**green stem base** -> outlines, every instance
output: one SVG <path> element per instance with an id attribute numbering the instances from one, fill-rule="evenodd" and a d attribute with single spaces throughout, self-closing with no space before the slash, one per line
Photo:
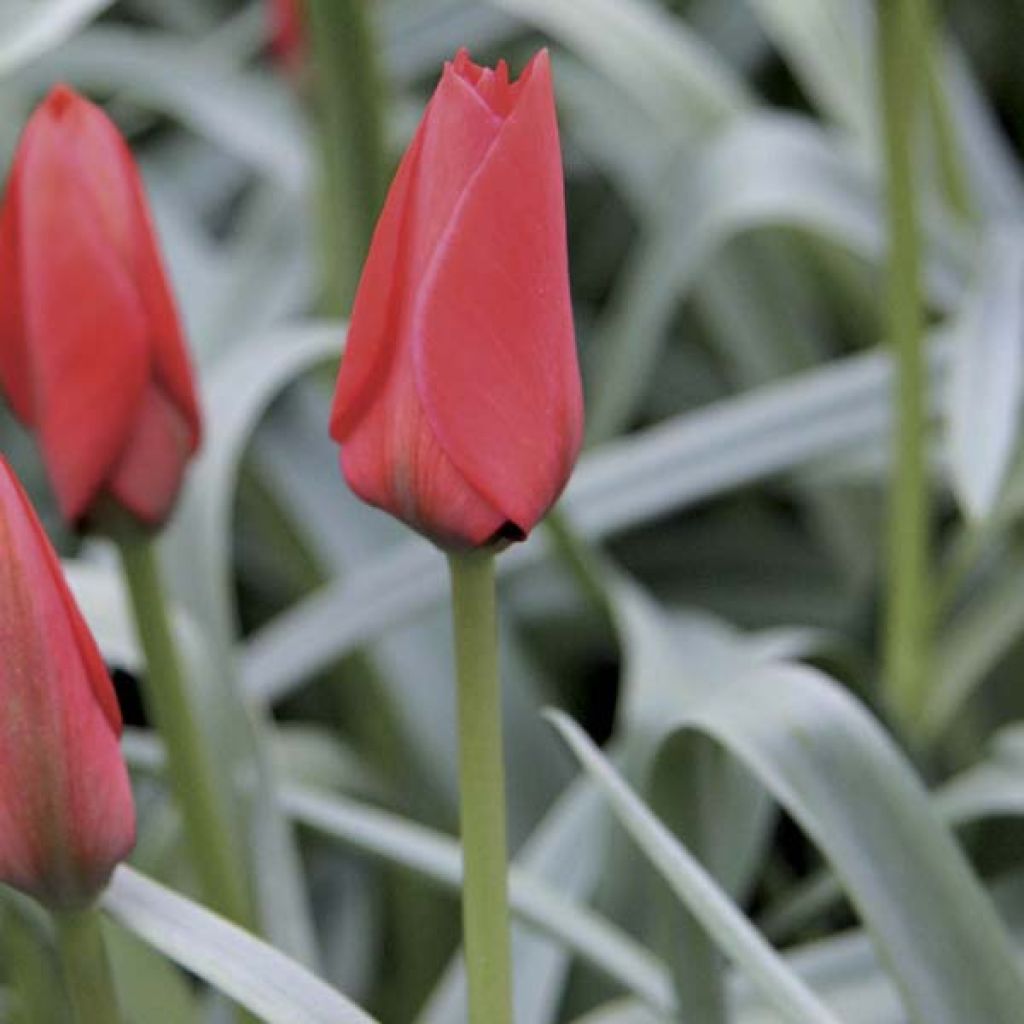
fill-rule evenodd
<path id="1" fill-rule="evenodd" d="M 100 914 L 94 909 L 54 914 L 58 950 L 64 971 L 76 1024 L 117 1024 L 121 1018 L 103 936 Z"/>
<path id="2" fill-rule="evenodd" d="M 463 902 L 464 941 L 469 993 L 469 1024 L 512 1024 L 509 923 L 507 885 L 508 864 L 494 563 L 491 554 L 472 553 L 448 556 L 451 574 L 458 699 L 458 721 L 460 748 L 460 814 L 464 869 Z"/>

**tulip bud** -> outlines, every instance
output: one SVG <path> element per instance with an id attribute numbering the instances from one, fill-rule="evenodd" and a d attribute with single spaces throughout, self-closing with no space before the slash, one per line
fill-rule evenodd
<path id="1" fill-rule="evenodd" d="M 502 62 L 494 71 L 475 65 L 463 50 L 445 70 L 387 196 L 357 292 L 333 407 L 331 434 L 342 446 L 342 471 L 355 492 L 450 550 L 476 548 L 496 540 L 524 538 L 563 491 L 582 442 L 583 412 L 568 282 L 562 169 L 548 54 L 539 52 L 514 83 Z"/>
<path id="2" fill-rule="evenodd" d="M 0 775 L 0 880 L 26 892 L 56 911 L 86 907 L 105 886 L 114 867 L 129 854 L 135 840 L 135 815 L 127 772 L 119 747 L 121 719 L 113 688 L 93 640 L 68 589 L 55 554 L 27 498 L 4 459 L 0 458 Z"/>
<path id="3" fill-rule="evenodd" d="M 199 444 L 200 424 L 190 366 L 173 300 L 165 277 L 137 169 L 115 126 L 100 109 L 62 85 L 55 88 L 33 114 L 21 138 L 0 215 L 0 383 L 17 417 L 38 434 L 43 458 L 64 517 L 79 524 L 102 504 L 114 504 L 145 526 L 158 526 L 170 514 L 187 463 Z"/>

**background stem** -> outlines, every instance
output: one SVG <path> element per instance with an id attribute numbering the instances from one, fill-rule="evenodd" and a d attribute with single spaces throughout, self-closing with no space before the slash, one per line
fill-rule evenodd
<path id="1" fill-rule="evenodd" d="M 491 554 L 450 555 L 457 679 L 460 750 L 460 818 L 464 867 L 463 900 L 464 942 L 468 979 L 470 1024 L 508 1024 L 512 1021 L 507 883 L 506 818 L 494 566 Z"/>
<path id="2" fill-rule="evenodd" d="M 929 527 L 926 461 L 926 394 L 922 352 L 923 316 L 920 289 L 920 261 L 913 160 L 916 119 L 924 84 L 923 51 L 925 19 L 919 0 L 883 0 L 877 6 L 880 37 L 880 62 L 887 186 L 887 212 L 889 231 L 889 258 L 886 295 L 886 315 L 889 339 L 895 351 L 898 371 L 895 392 L 895 444 L 889 527 L 889 564 L 885 670 L 886 697 L 893 713 L 906 727 L 912 724 L 923 699 L 927 673 L 929 620 L 928 567 Z"/>
<path id="3" fill-rule="evenodd" d="M 347 316 L 385 190 L 387 175 L 382 82 L 368 0 L 307 0 L 307 14 L 313 52 L 315 103 L 319 119 L 322 160 L 322 213 L 319 219 L 322 231 L 324 313 Z"/>
<path id="4" fill-rule="evenodd" d="M 212 752 L 193 713 L 171 628 L 153 545 L 148 539 L 135 538 L 119 542 L 124 572 L 129 589 L 140 642 L 146 656 L 145 705 L 166 745 L 170 783 L 184 819 L 186 839 L 205 901 L 212 909 L 251 930 L 254 920 L 242 858 L 235 845 L 229 823 L 230 803 L 215 768 Z"/>
<path id="5" fill-rule="evenodd" d="M 98 910 L 89 909 L 81 911 L 54 914 L 57 944 L 74 1013 L 77 1024 L 116 1024 L 121 1018 L 103 936 L 101 919 Z"/>

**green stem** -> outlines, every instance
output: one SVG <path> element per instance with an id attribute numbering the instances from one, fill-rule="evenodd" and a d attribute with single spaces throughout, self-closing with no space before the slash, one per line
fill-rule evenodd
<path id="1" fill-rule="evenodd" d="M 30 1024 L 61 1019 L 64 1009 L 64 992 L 58 972 L 59 966 L 50 950 L 49 933 L 49 914 L 29 898 L 8 890 L 0 901 L 0 940 L 7 983 L 11 991 L 10 1024 Z"/>
<path id="2" fill-rule="evenodd" d="M 919 242 L 912 149 L 923 76 L 921 36 L 925 21 L 918 0 L 880 0 L 877 6 L 880 37 L 880 65 L 886 163 L 889 252 L 886 297 L 888 334 L 897 358 L 894 470 L 889 523 L 889 568 L 886 634 L 886 695 L 892 711 L 905 726 L 911 726 L 922 703 L 927 679 L 929 604 L 928 579 L 929 518 L 926 464 L 926 414 Z"/>
<path id="3" fill-rule="evenodd" d="M 58 913 L 54 915 L 58 950 L 63 966 L 76 1024 L 116 1024 L 121 1018 L 103 936 L 101 919 L 98 911 L 92 908 L 80 911 Z"/>
<path id="4" fill-rule="evenodd" d="M 119 540 L 122 563 L 131 598 L 139 639 L 146 657 L 147 667 L 144 692 L 147 709 L 164 741 L 167 750 L 169 780 L 184 819 L 185 835 L 204 898 L 212 910 L 251 930 L 254 921 L 242 858 L 237 850 L 229 823 L 230 803 L 217 771 L 211 748 L 195 715 L 173 636 L 153 544 L 148 539 L 136 538 Z"/>
<path id="5" fill-rule="evenodd" d="M 313 50 L 315 102 L 319 117 L 322 154 L 324 312 L 340 316 L 348 313 L 384 194 L 387 173 L 383 87 L 373 35 L 369 0 L 307 0 L 307 15 Z"/>
<path id="6" fill-rule="evenodd" d="M 451 577 L 457 678 L 460 749 L 460 817 L 464 870 L 463 897 L 464 941 L 469 993 L 469 1024 L 512 1024 L 507 876 L 506 820 L 494 564 L 491 554 L 449 555 Z"/>

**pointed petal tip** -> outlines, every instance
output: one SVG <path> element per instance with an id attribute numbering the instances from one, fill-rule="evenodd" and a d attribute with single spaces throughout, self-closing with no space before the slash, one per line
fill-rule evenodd
<path id="1" fill-rule="evenodd" d="M 68 109 L 80 102 L 84 102 L 80 94 L 67 84 L 63 83 L 57 83 L 51 89 L 43 103 L 43 109 L 54 118 L 59 119 L 66 113 Z"/>

